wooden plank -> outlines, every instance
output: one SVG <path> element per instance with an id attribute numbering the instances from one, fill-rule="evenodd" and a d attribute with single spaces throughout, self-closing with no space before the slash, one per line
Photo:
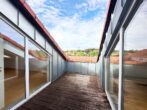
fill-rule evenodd
<path id="1" fill-rule="evenodd" d="M 26 103 L 19 108 L 17 109 L 20 110 L 26 108 L 32 110 L 111 110 L 110 106 L 106 97 L 106 95 L 98 86 L 98 81 L 97 76 L 92 76 L 76 74 L 65 74 L 64 76 L 54 82 L 49 86 Z"/>

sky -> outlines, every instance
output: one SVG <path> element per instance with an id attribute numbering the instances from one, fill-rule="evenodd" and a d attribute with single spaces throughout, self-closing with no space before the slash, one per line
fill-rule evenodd
<path id="1" fill-rule="evenodd" d="M 132 19 L 129 25 L 125 31 L 124 35 L 125 39 L 123 40 L 125 40 L 124 45 L 124 49 L 127 50 L 140 50 L 147 49 L 147 0 L 144 0 L 140 6 L 136 13 Z"/>
<path id="2" fill-rule="evenodd" d="M 107 1 L 109 0 L 26 0 L 26 1 L 30 6 L 36 14 L 37 16 L 43 24 L 48 30 L 52 36 L 56 41 L 63 51 L 64 50 L 74 50 L 81 49 L 94 48 L 98 48 L 100 44 L 101 36 L 103 31 L 106 14 L 107 6 Z"/>

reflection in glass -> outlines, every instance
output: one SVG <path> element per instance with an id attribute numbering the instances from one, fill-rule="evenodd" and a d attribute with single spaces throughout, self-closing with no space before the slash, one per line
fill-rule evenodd
<path id="1" fill-rule="evenodd" d="M 25 81 L 24 60 L 24 37 L 22 36 L 16 31 L 7 24 L 4 21 L 0 20 L 0 110 L 11 107 L 12 106 L 20 101 L 25 98 Z"/>
<path id="2" fill-rule="evenodd" d="M 124 71 L 125 79 L 124 77 L 125 96 L 124 105 L 125 110 L 146 110 L 147 108 L 147 0 L 144 0 L 144 1 L 138 10 L 136 14 L 131 22 L 125 32 L 125 42 L 124 47 L 125 51 L 124 56 Z"/>
<path id="3" fill-rule="evenodd" d="M 119 48 L 119 43 L 116 44 L 118 45 L 116 45 L 114 50 L 112 52 L 110 56 L 110 70 L 108 69 L 110 72 L 108 72 L 108 78 L 107 76 L 108 80 L 108 84 L 107 82 L 108 86 L 108 91 L 110 95 L 112 101 L 116 109 L 118 105 L 118 84 L 119 70 L 119 50 L 118 46 Z"/>
<path id="4" fill-rule="evenodd" d="M 30 84 L 30 93 L 31 93 L 37 89 L 41 86 L 48 82 L 49 80 L 49 58 L 48 54 L 47 54 L 42 50 L 35 45 L 30 41 L 29 42 L 29 70 L 30 80 L 29 78 L 30 82 L 29 80 Z"/>
<path id="5" fill-rule="evenodd" d="M 1 33 L 6 36 L 8 36 L 4 39 L 8 40 L 11 39 L 9 40 L 13 39 L 13 43 L 16 42 L 18 46 L 19 45 L 22 45 L 24 48 L 24 39 L 21 34 L 20 34 L 16 31 L 3 21 L 1 19 L 0 21 L 0 33 Z"/>

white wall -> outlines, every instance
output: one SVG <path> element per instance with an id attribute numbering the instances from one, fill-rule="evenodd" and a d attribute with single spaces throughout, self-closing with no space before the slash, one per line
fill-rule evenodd
<path id="1" fill-rule="evenodd" d="M 67 72 L 72 73 L 77 73 L 91 75 L 96 75 L 97 74 L 96 69 L 96 63 L 89 63 L 75 62 L 68 62 L 67 65 Z"/>

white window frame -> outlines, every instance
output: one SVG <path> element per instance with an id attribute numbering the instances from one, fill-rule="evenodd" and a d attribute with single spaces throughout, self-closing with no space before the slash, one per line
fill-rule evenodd
<path id="1" fill-rule="evenodd" d="M 50 81 L 51 77 L 51 73 L 50 70 L 51 68 L 50 67 L 52 66 L 48 65 L 49 67 L 49 74 L 50 78 L 48 82 L 40 87 L 31 94 L 30 95 L 29 88 L 29 62 L 28 47 L 28 41 L 30 40 L 34 42 L 36 46 L 47 54 L 48 54 L 49 58 L 49 62 L 51 62 L 52 55 L 48 53 L 45 49 L 44 47 L 44 49 L 38 45 L 39 44 L 35 42 L 35 40 L 30 39 L 32 38 L 28 38 L 28 36 L 20 29 L 19 28 L 19 27 L 14 25 L 14 24 L 9 21 L 4 17 L 0 15 L 0 19 L 2 20 L 12 28 L 15 30 L 24 37 L 25 43 L 25 53 L 24 51 L 25 55 L 25 98 L 13 106 L 11 106 L 13 107 L 8 109 L 13 110 L 15 110 L 16 109 L 25 103 L 40 92 L 44 89 L 51 84 L 51 79 Z M 51 64 L 53 63 L 48 63 Z"/>

